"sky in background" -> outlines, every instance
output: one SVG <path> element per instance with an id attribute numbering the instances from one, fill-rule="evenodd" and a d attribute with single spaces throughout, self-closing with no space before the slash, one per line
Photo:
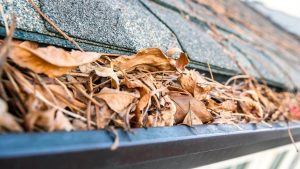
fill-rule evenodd
<path id="1" fill-rule="evenodd" d="M 266 6 L 272 9 L 279 10 L 291 15 L 295 16 L 299 18 L 300 18 L 300 0 L 255 0 L 261 2 Z"/>

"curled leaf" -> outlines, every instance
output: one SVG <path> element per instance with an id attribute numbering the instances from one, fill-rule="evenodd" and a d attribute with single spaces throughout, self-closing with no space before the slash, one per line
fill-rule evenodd
<path id="1" fill-rule="evenodd" d="M 183 70 L 185 69 L 186 65 L 187 65 L 189 64 L 189 60 L 186 54 L 185 53 L 181 53 L 179 57 L 176 61 L 176 68 L 182 71 Z"/>
<path id="2" fill-rule="evenodd" d="M 136 68 L 140 68 L 151 71 L 163 70 L 167 71 L 168 70 L 175 70 L 175 68 L 170 62 L 169 58 L 167 58 L 161 50 L 157 48 L 146 48 L 148 49 L 143 49 L 138 52 L 137 54 L 130 57 L 124 56 L 118 57 L 117 59 L 113 60 L 113 64 L 120 70 L 124 70 L 128 72 L 132 71 Z"/>
<path id="3" fill-rule="evenodd" d="M 135 117 L 137 121 L 137 124 L 135 124 L 139 127 L 141 127 L 143 123 L 142 112 L 145 107 L 149 104 L 152 104 L 149 102 L 151 98 L 150 89 L 144 84 L 139 80 L 136 79 L 130 80 L 127 78 L 126 77 L 123 83 L 124 83 L 127 87 L 131 89 L 135 89 L 135 88 L 139 90 L 141 97 L 138 103 L 137 104 L 135 112 Z"/>
<path id="4" fill-rule="evenodd" d="M 9 57 L 16 63 L 20 66 L 26 68 L 30 69 L 37 73 L 42 73 L 46 74 L 50 77 L 60 76 L 65 74 L 72 70 L 77 66 L 91 62 L 99 58 L 100 56 L 99 54 L 91 52 L 87 52 L 85 53 L 77 51 L 68 52 L 62 49 L 50 46 L 46 48 L 36 48 L 36 50 L 34 45 L 30 43 L 30 44 L 13 45 L 11 49 Z"/>
<path id="5" fill-rule="evenodd" d="M 78 66 L 93 62 L 94 61 L 100 58 L 101 54 L 102 53 L 90 52 L 86 52 L 76 51 L 74 50 L 70 52 L 63 49 L 52 46 L 44 47 L 37 47 L 37 44 L 32 42 L 24 42 L 19 45 L 25 48 L 31 49 L 32 52 L 36 54 L 36 56 L 42 59 L 51 64 L 62 67 L 71 67 Z"/>
<path id="6" fill-rule="evenodd" d="M 171 48 L 167 50 L 167 56 L 170 58 L 172 58 L 174 54 L 175 54 L 179 53 L 179 57 L 180 58 L 176 59 L 175 66 L 177 69 L 177 70 L 182 71 L 186 68 L 184 67 L 189 64 L 189 60 L 187 56 L 183 51 L 182 53 L 182 50 L 178 48 Z"/>
<path id="7" fill-rule="evenodd" d="M 38 55 L 31 50 L 32 49 L 25 48 L 18 46 L 14 46 L 11 51 L 9 56 L 15 63 L 22 67 L 30 69 L 35 72 L 38 73 L 42 73 L 46 74 L 50 77 L 60 76 L 65 74 L 75 68 L 76 67 L 62 67 L 51 64 L 37 56 Z"/>

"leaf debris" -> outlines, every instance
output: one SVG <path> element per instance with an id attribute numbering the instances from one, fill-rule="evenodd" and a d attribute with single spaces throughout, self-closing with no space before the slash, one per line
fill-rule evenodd
<path id="1" fill-rule="evenodd" d="M 129 130 L 134 127 L 149 127 L 170 126 L 183 124 L 189 126 L 213 123 L 218 124 L 229 124 L 269 122 L 300 119 L 300 98 L 298 93 L 282 92 L 275 92 L 264 84 L 260 84 L 248 75 L 240 75 L 229 79 L 226 83 L 222 84 L 202 75 L 198 71 L 185 69 L 189 61 L 186 54 L 173 48 L 166 54 L 158 48 L 151 48 L 143 49 L 133 56 L 121 56 L 109 54 L 91 52 L 69 51 L 51 46 L 43 48 L 36 43 L 15 41 L 11 42 L 3 41 L 1 49 L 10 49 L 6 60 L 2 67 L 3 74 L 1 83 L 5 92 L 1 92 L 0 130 L 4 132 L 41 131 L 61 131 L 101 129 L 115 127 Z M 179 59 L 172 58 L 175 52 L 179 52 Z"/>

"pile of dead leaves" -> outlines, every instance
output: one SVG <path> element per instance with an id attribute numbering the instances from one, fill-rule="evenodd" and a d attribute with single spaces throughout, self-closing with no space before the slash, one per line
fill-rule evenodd
<path id="1" fill-rule="evenodd" d="M 155 48 L 144 49 L 132 56 L 122 56 L 91 52 L 69 51 L 52 46 L 42 47 L 35 43 L 27 41 L 23 42 L 17 41 L 10 42 L 6 40 L 1 42 L 0 125 L 0 131 L 43 131 L 100 129 L 112 126 L 129 130 L 134 127 L 148 127 L 169 126 L 184 124 L 189 126 L 210 123 L 224 123 L 228 124 L 266 122 L 282 120 L 291 120 L 300 118 L 300 95 L 287 92 L 275 92 L 266 86 L 258 84 L 252 77 L 241 75 L 229 79 L 225 85 L 203 76 L 198 71 L 185 69 L 189 61 L 185 53 L 172 49 L 164 53 L 159 49 Z"/>

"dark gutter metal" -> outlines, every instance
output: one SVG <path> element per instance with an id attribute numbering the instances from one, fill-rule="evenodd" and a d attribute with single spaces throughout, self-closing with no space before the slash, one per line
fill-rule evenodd
<path id="1" fill-rule="evenodd" d="M 107 132 L 102 130 L 94 131 L 65 132 L 43 133 L 10 134 L 0 135 L 0 168 L 6 169 L 15 168 L 41 168 L 45 169 L 64 168 L 85 169 L 108 168 L 164 168 L 188 168 L 205 165 L 271 148 L 290 143 L 286 124 L 282 123 L 274 123 L 272 128 L 266 126 L 262 124 L 244 124 L 240 125 L 241 129 L 231 125 L 204 125 L 191 128 L 184 126 L 178 126 L 157 128 L 141 129 L 134 129 L 134 133 L 128 133 L 118 130 L 120 141 L 118 149 L 111 152 L 110 147 L 113 141 L 111 135 Z M 300 124 L 292 123 L 290 125 L 293 135 L 296 140 L 300 140 Z"/>

